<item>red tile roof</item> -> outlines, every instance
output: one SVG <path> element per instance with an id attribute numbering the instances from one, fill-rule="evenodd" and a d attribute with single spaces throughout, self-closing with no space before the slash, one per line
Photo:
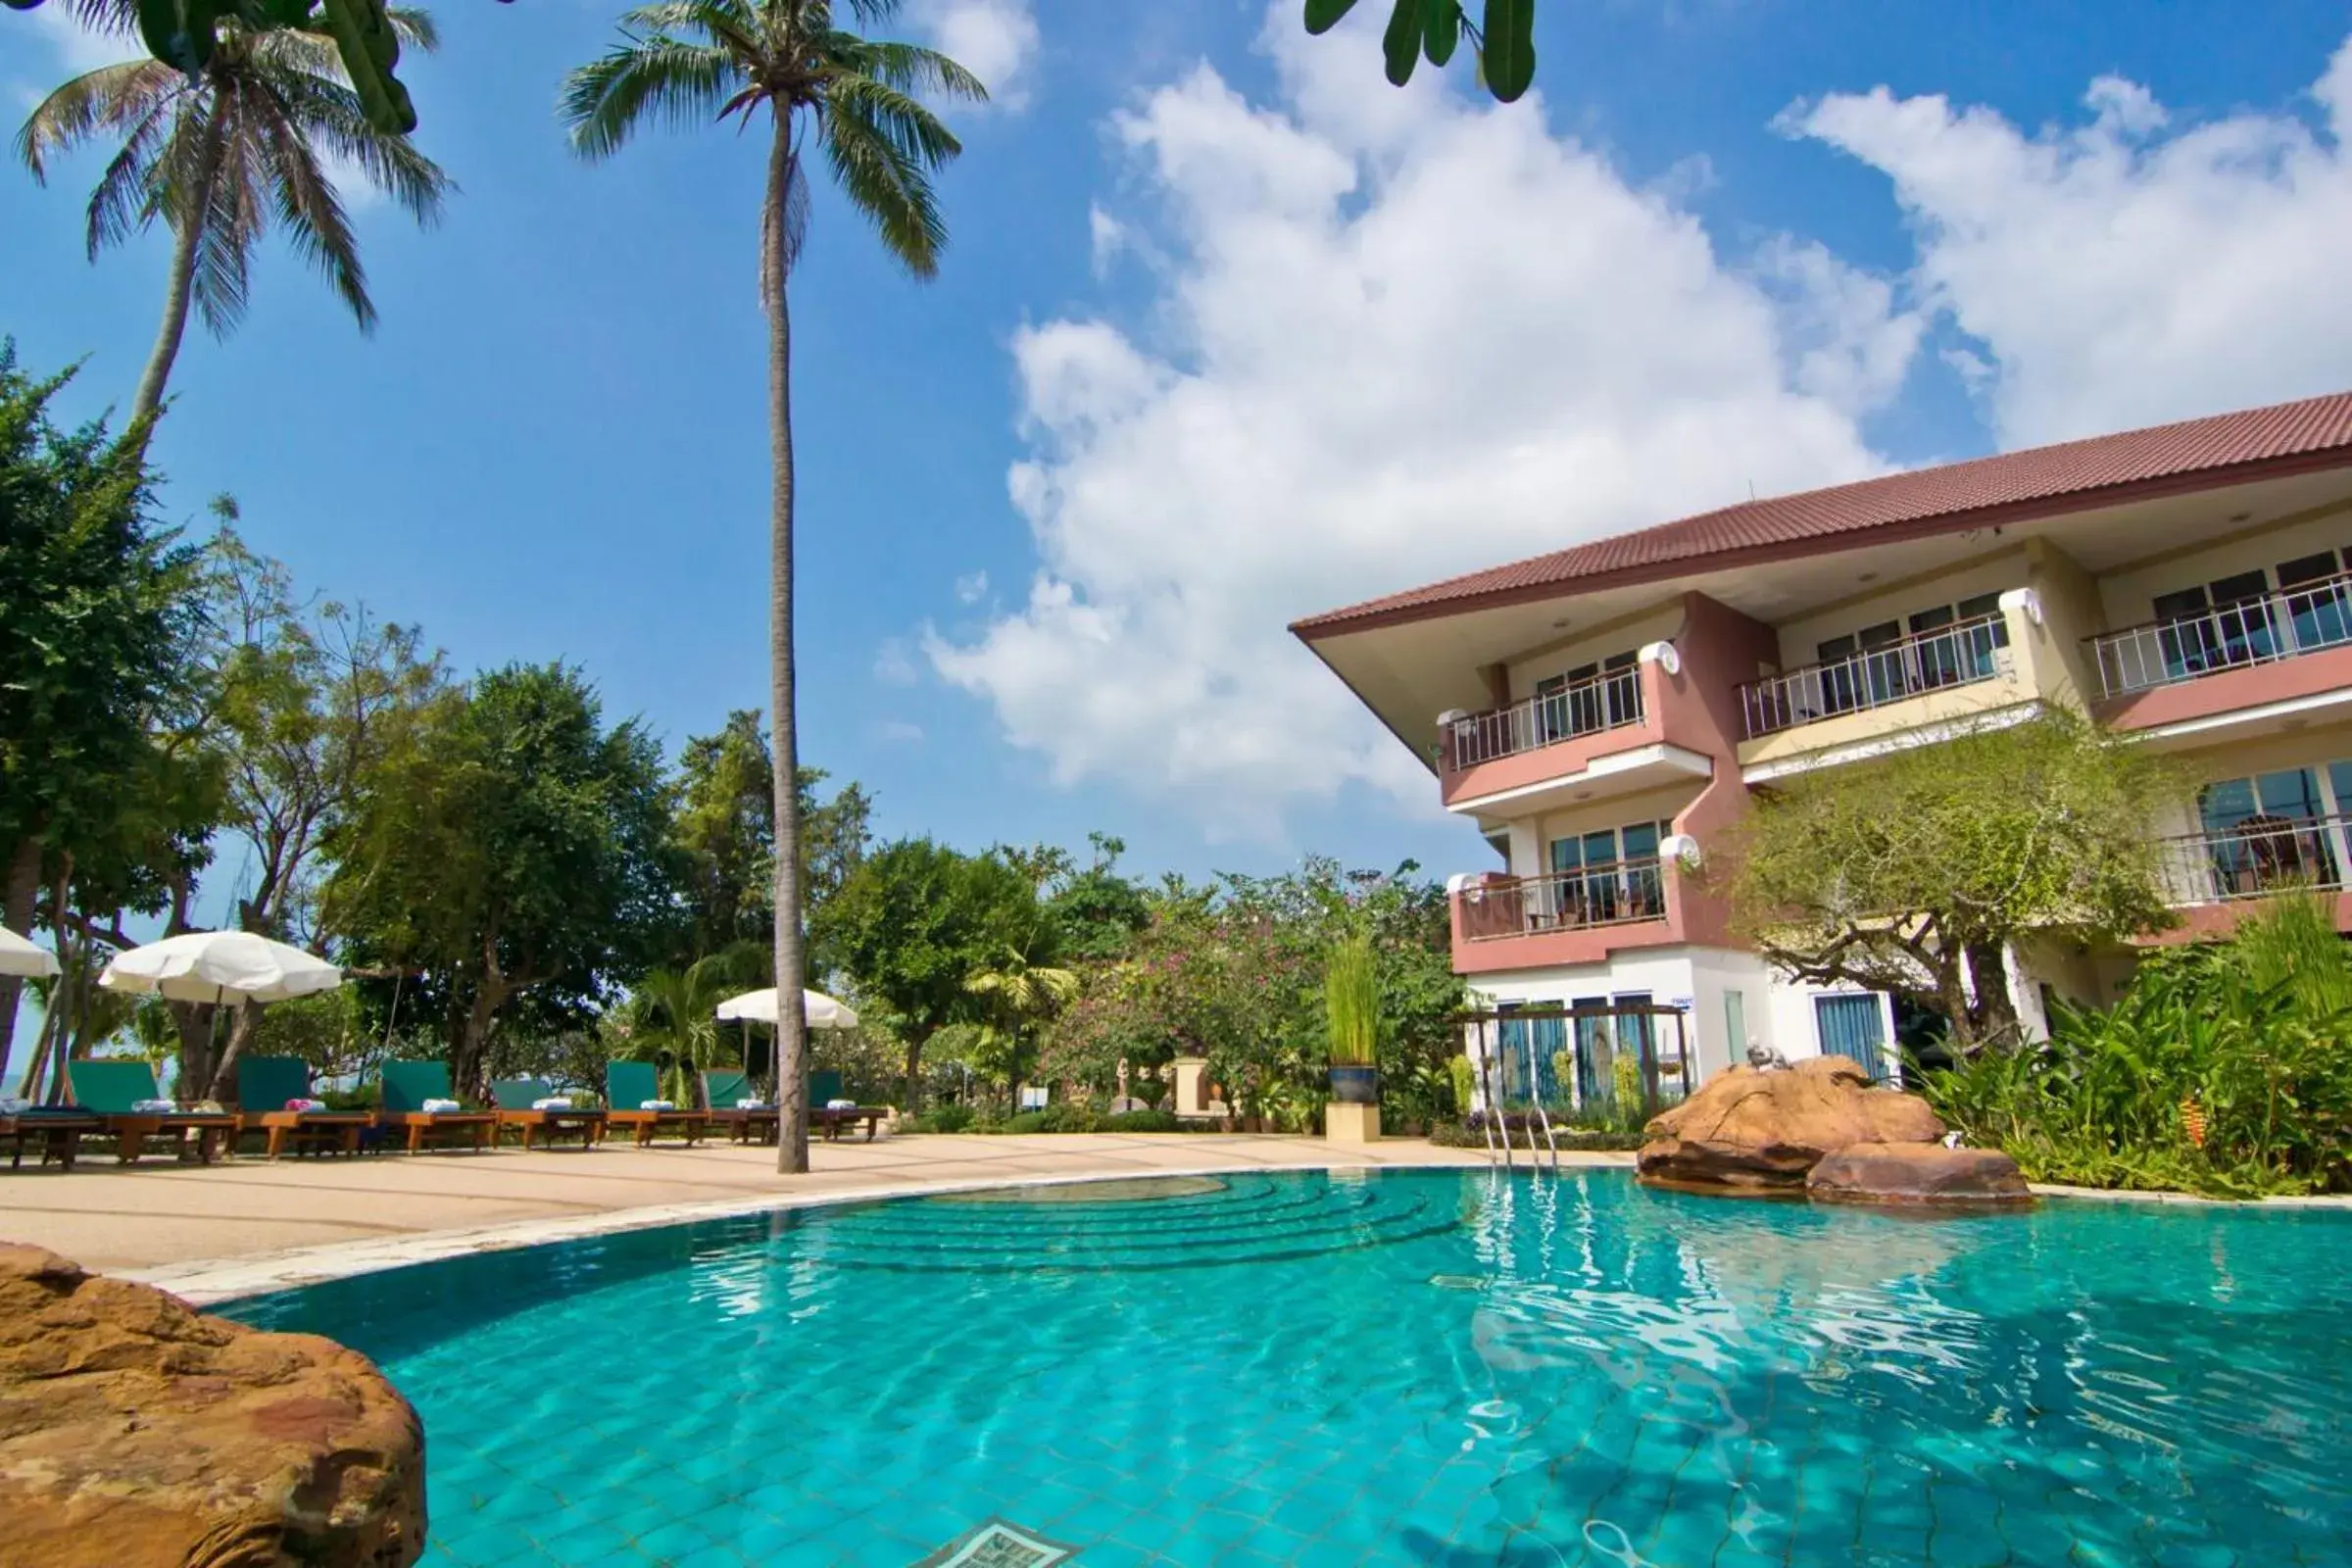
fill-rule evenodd
<path id="1" fill-rule="evenodd" d="M 1917 537 L 2105 505 L 2141 496 L 2215 487 L 2274 473 L 2352 464 L 2352 391 L 2291 403 L 2053 445 L 1738 505 L 1446 580 L 1301 619 L 1291 630 L 1305 639 L 1483 607 L 1658 579 L 1806 553 L 1820 541 L 1835 540 L 1834 550 L 1871 541 L 1854 536 Z"/>

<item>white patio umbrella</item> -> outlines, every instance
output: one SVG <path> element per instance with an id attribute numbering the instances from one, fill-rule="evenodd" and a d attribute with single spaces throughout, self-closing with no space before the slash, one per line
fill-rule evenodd
<path id="1" fill-rule="evenodd" d="M 245 931 L 192 932 L 123 952 L 113 958 L 100 977 L 100 986 L 115 991 L 160 995 L 168 1000 L 197 1003 L 275 1002 L 333 989 L 343 982 L 340 968 L 300 950 Z"/>
<path id="2" fill-rule="evenodd" d="M 774 1024 L 778 1016 L 778 992 L 771 987 L 736 996 L 721 1002 L 716 1008 L 716 1017 L 723 1021 L 749 1021 Z M 857 1027 L 859 1021 L 857 1012 L 847 1004 L 818 992 L 804 990 L 803 994 L 805 1018 L 808 1027 L 819 1029 L 848 1029 Z"/>
<path id="3" fill-rule="evenodd" d="M 56 975 L 59 971 L 58 961 L 50 952 L 4 927 L 0 927 L 0 976 L 36 978 Z"/>

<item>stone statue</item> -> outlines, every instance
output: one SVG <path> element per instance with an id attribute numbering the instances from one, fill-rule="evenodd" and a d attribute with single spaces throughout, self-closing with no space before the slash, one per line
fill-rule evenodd
<path id="1" fill-rule="evenodd" d="M 1769 1046 L 1750 1039 L 1745 1054 L 1748 1064 L 1759 1071 L 1788 1070 L 1790 1064 L 1788 1058 L 1777 1046 Z"/>

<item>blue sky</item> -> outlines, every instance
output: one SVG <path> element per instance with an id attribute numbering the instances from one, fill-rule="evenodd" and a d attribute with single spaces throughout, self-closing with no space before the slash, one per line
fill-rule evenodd
<path id="1" fill-rule="evenodd" d="M 1500 112 L 1472 95 L 1466 71 L 1394 94 L 1360 26 L 1308 44 L 1293 13 L 1240 0 L 922 0 L 905 22 L 993 66 L 1004 102 L 958 117 L 966 154 L 942 181 L 955 238 L 936 283 L 913 284 L 824 193 L 795 293 L 804 756 L 876 794 L 879 827 L 968 845 L 1119 833 L 1142 868 L 1277 870 L 1309 851 L 1446 872 L 1485 863 L 1476 835 L 1436 812 L 1434 784 L 1280 633 L 1290 615 L 1763 491 L 2352 384 L 2352 311 L 2339 281 L 2352 203 L 2338 129 L 2352 129 L 2352 23 L 2341 4 L 2265 0 L 2257 28 L 2241 3 L 1904 5 L 1884 0 L 1551 0 L 1543 7 L 1538 96 Z M 233 492 L 250 540 L 317 589 L 422 625 L 461 669 L 563 657 L 590 670 L 613 713 L 641 713 L 674 745 L 765 697 L 763 337 L 753 273 L 761 142 L 727 129 L 655 134 L 601 168 L 568 155 L 552 112 L 558 78 L 610 40 L 616 8 L 568 0 L 449 0 L 441 54 L 406 64 L 427 147 L 463 187 L 430 232 L 378 206 L 360 220 L 381 328 L 364 339 L 295 258 L 272 249 L 233 339 L 191 338 L 158 447 L 177 515 Z M 80 241 L 88 158 L 37 187 L 18 169 L 0 178 L 0 323 L 34 367 L 87 357 L 75 412 L 126 400 L 155 327 L 163 237 L 87 262 Z M 0 19 L 0 94 L 14 120 L 77 59 L 57 8 Z"/>

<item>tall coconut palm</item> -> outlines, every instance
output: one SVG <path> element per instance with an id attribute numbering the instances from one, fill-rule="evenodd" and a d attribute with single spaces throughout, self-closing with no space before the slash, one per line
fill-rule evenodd
<path id="1" fill-rule="evenodd" d="M 770 134 L 761 217 L 760 294 L 768 321 L 771 491 L 771 653 L 775 801 L 774 980 L 782 996 L 795 996 L 805 984 L 793 629 L 794 466 L 790 410 L 790 334 L 787 282 L 805 231 L 809 203 L 802 157 L 814 146 L 848 202 L 872 223 L 890 252 L 916 277 L 931 277 L 947 236 L 929 176 L 960 152 L 959 143 L 917 95 L 985 100 L 985 88 L 967 71 L 939 53 L 905 43 L 870 40 L 834 26 L 837 9 L 866 27 L 889 22 L 901 0 L 661 0 L 625 14 L 620 44 L 566 78 L 560 106 L 576 152 L 593 161 L 612 155 L 649 119 L 675 124 L 767 118 Z M 806 1024 L 797 1008 L 783 1007 L 778 1021 L 779 1171 L 807 1170 Z"/>
<path id="2" fill-rule="evenodd" d="M 451 181 L 405 136 L 378 131 L 344 75 L 335 40 L 322 21 L 258 29 L 224 19 L 211 60 L 193 75 L 153 58 L 101 67 L 62 85 L 35 109 L 17 136 L 17 151 L 38 180 L 53 156 L 101 137 L 121 140 L 87 205 L 87 245 L 91 257 L 161 219 L 174 235 L 163 320 L 130 408 L 134 423 L 159 410 L 193 306 L 217 337 L 232 331 L 246 310 L 251 256 L 273 223 L 326 277 L 366 332 L 376 318 L 345 206 L 328 172 L 329 161 L 351 166 L 422 224 L 434 220 Z M 138 0 L 81 0 L 74 8 L 86 26 L 135 37 Z M 422 11 L 393 11 L 393 25 L 403 45 L 430 51 L 439 40 Z"/>

